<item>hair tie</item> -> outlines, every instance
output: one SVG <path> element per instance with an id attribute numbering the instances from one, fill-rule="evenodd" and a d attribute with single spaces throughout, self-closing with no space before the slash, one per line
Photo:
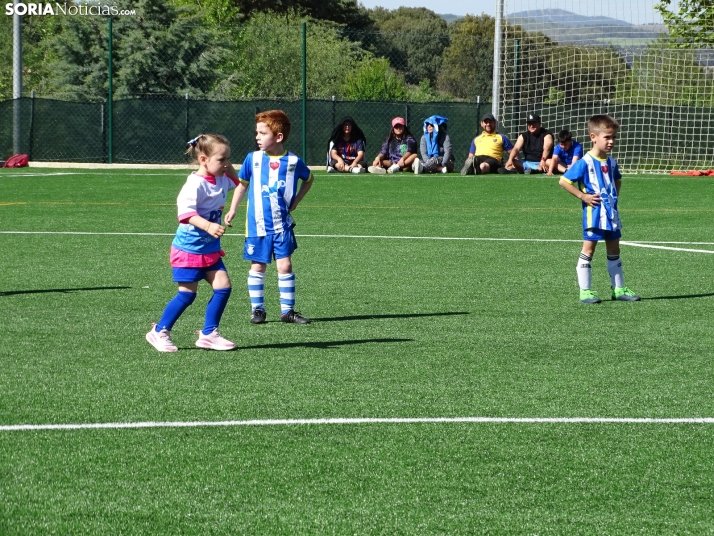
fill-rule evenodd
<path id="1" fill-rule="evenodd" d="M 195 147 L 199 139 L 200 139 L 205 136 L 202 134 L 198 135 L 198 136 L 187 142 L 187 146 L 188 145 L 192 147 Z"/>

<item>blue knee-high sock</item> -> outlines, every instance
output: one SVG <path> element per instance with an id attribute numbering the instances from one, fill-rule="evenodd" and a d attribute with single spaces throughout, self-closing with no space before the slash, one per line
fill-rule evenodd
<path id="1" fill-rule="evenodd" d="M 295 305 L 295 275 L 294 272 L 289 274 L 279 274 L 278 280 L 281 310 L 281 314 L 285 314 L 291 310 L 293 310 Z"/>
<path id="2" fill-rule="evenodd" d="M 163 313 L 161 318 L 157 324 L 155 329 L 157 332 L 165 329 L 170 331 L 175 323 L 181 315 L 194 301 L 196 297 L 196 293 L 192 292 L 179 291 L 175 297 L 168 303 Z"/>
<path id="3" fill-rule="evenodd" d="M 218 326 L 233 288 L 229 288 L 215 289 L 213 295 L 209 301 L 206 310 L 204 327 L 202 331 L 203 335 L 208 335 L 214 331 Z"/>

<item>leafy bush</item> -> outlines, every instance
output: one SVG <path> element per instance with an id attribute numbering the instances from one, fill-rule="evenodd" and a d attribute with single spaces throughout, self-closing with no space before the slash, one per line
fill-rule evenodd
<path id="1" fill-rule="evenodd" d="M 370 101 L 398 101 L 405 100 L 407 96 L 407 91 L 405 87 L 403 78 L 390 68 L 388 60 L 384 59 L 371 59 L 361 64 L 356 71 L 349 73 L 343 87 L 343 96 L 348 99 Z"/>

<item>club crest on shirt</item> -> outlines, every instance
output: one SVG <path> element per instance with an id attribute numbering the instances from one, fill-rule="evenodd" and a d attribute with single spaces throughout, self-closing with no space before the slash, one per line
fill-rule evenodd
<path id="1" fill-rule="evenodd" d="M 279 169 L 280 165 L 281 164 L 277 161 L 271 161 L 269 165 L 271 169 L 275 170 Z"/>
<path id="2" fill-rule="evenodd" d="M 601 166 L 601 169 L 603 173 L 608 173 L 609 167 L 608 168 L 607 164 L 605 164 Z"/>

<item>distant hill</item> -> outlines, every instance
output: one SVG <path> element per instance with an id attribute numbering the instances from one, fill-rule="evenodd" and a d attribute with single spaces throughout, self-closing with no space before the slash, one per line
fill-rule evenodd
<path id="1" fill-rule="evenodd" d="M 647 25 L 634 25 L 628 22 L 604 16 L 585 16 L 560 9 L 544 9 L 523 11 L 507 15 L 508 24 L 516 24 L 531 32 L 540 32 L 546 35 L 554 41 L 565 44 L 596 45 L 612 45 L 621 49 L 635 49 L 644 47 L 666 31 L 666 27 L 662 25 L 651 24 Z"/>
<path id="2" fill-rule="evenodd" d="M 438 16 L 445 20 L 448 24 L 462 17 L 457 15 L 451 14 L 438 14 Z"/>
<path id="3" fill-rule="evenodd" d="M 544 9 L 540 10 L 531 10 L 514 13 L 507 16 L 509 22 L 516 23 L 520 20 L 526 20 L 541 23 L 549 23 L 568 27 L 593 26 L 632 26 L 630 23 L 609 17 L 599 16 L 594 17 L 579 15 L 575 13 L 560 9 Z"/>

